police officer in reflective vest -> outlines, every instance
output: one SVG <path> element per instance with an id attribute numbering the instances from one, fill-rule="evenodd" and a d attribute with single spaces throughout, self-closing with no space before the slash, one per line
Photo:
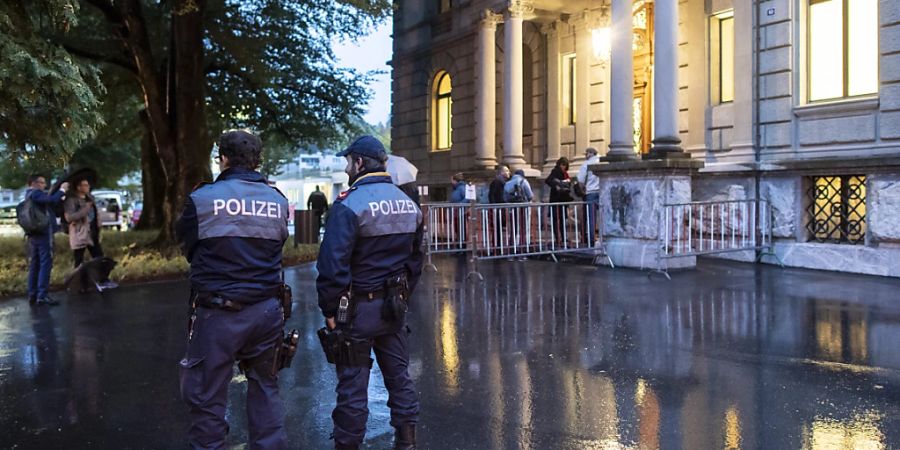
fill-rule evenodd
<path id="1" fill-rule="evenodd" d="M 247 409 L 249 429 L 249 447 L 253 449 L 287 449 L 287 439 L 283 424 L 283 408 L 277 386 L 278 352 L 281 346 L 284 319 L 280 291 L 282 284 L 282 247 L 288 236 L 288 202 L 280 192 L 268 185 L 265 178 L 255 170 L 260 164 L 262 143 L 258 137 L 247 131 L 234 130 L 223 133 L 218 140 L 220 174 L 215 182 L 201 185 L 190 194 L 181 217 L 176 224 L 176 234 L 190 263 L 191 313 L 186 354 L 180 362 L 180 384 L 182 397 L 189 406 L 192 423 L 188 434 L 190 447 L 196 449 L 223 449 L 229 427 L 225 419 L 228 389 L 236 360 L 247 379 Z"/>
<path id="2" fill-rule="evenodd" d="M 370 136 L 362 136 L 337 155 L 346 157 L 351 188 L 340 195 L 331 208 L 319 254 L 317 286 L 319 306 L 326 318 L 326 325 L 318 333 L 328 361 L 337 365 L 337 404 L 332 414 L 335 449 L 357 449 L 364 439 L 368 414 L 367 391 L 373 351 L 389 393 L 388 404 L 391 411 L 391 425 L 396 429 L 394 449 L 415 449 L 415 430 L 419 409 L 418 398 L 408 372 L 409 355 L 408 348 L 409 330 L 405 320 L 408 298 L 421 273 L 423 258 L 420 246 L 422 238 L 422 213 L 416 204 L 392 183 L 390 175 L 385 172 L 386 151 L 378 140 Z"/>

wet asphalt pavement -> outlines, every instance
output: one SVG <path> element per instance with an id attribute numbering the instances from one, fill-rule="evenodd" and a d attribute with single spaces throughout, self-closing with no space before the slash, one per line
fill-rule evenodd
<path id="1" fill-rule="evenodd" d="M 455 257 L 438 260 L 438 272 L 424 277 L 414 296 L 411 371 L 421 397 L 420 449 L 900 449 L 900 280 L 703 260 L 696 271 L 675 273 L 671 282 L 636 271 L 536 261 L 480 263 L 485 283 L 465 283 L 466 265 Z M 167 282 L 121 288 L 103 295 L 63 297 L 63 306 L 31 308 L 23 298 L 0 302 L 0 448 L 137 448 L 160 449 L 184 448 L 188 413 L 178 396 L 176 364 L 185 348 L 186 282 Z M 335 381 L 333 370 L 325 361 L 313 331 L 322 324 L 315 302 L 312 265 L 287 271 L 298 304 L 288 326 L 298 328 L 304 337 L 293 366 L 280 374 L 291 448 L 328 449 Z M 366 449 L 389 449 L 392 437 L 383 382 L 376 368 L 370 386 L 370 414 Z M 235 376 L 230 391 L 230 442 L 239 448 L 247 438 L 242 376 Z"/>

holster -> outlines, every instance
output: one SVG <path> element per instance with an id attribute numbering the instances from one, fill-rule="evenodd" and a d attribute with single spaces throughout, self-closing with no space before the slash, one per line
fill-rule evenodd
<path id="1" fill-rule="evenodd" d="M 295 329 L 282 338 L 275 345 L 256 357 L 240 361 L 238 364 L 240 370 L 245 373 L 252 369 L 260 372 L 260 374 L 274 377 L 282 369 L 289 367 L 296 352 L 299 341 L 299 332 Z"/>
<path id="2" fill-rule="evenodd" d="M 403 319 L 408 309 L 408 299 L 409 293 L 408 282 L 406 274 L 402 274 L 390 278 L 385 281 L 384 289 L 385 295 L 383 302 L 381 314 L 384 321 L 397 321 Z"/>
<path id="3" fill-rule="evenodd" d="M 370 356 L 372 347 L 372 341 L 355 339 L 347 335 L 340 328 L 332 329 L 324 327 L 316 331 L 328 363 L 339 366 L 358 367 L 367 367 L 371 368 L 373 361 Z"/>

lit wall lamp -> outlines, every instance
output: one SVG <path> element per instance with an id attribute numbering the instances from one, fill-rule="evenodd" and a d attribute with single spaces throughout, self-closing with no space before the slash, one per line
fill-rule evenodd
<path id="1" fill-rule="evenodd" d="M 609 62 L 611 54 L 611 31 L 609 27 L 600 27 L 592 30 L 592 45 L 595 58 L 600 61 L 604 65 Z"/>

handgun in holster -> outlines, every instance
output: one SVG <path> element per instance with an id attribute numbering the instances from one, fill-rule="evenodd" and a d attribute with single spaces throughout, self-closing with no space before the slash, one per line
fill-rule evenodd
<path id="1" fill-rule="evenodd" d="M 349 336 L 340 328 L 331 329 L 324 327 L 316 331 L 328 363 L 339 366 L 358 367 L 371 367 L 373 362 L 372 358 L 370 357 L 372 346 L 371 340 L 365 340 L 355 339 Z"/>
<path id="2" fill-rule="evenodd" d="M 245 373 L 257 366 L 257 370 L 268 371 L 268 375 L 275 377 L 279 371 L 290 366 L 293 358 L 296 352 L 299 341 L 299 334 L 298 330 L 294 329 L 276 343 L 275 345 L 265 352 L 255 357 L 240 361 L 238 365 L 241 371 Z"/>
<path id="3" fill-rule="evenodd" d="M 401 320 L 405 315 L 408 309 L 408 304 L 409 290 L 407 276 L 405 273 L 388 278 L 385 282 L 384 287 L 385 297 L 383 301 L 381 314 L 383 319 L 387 321 L 394 321 Z"/>

